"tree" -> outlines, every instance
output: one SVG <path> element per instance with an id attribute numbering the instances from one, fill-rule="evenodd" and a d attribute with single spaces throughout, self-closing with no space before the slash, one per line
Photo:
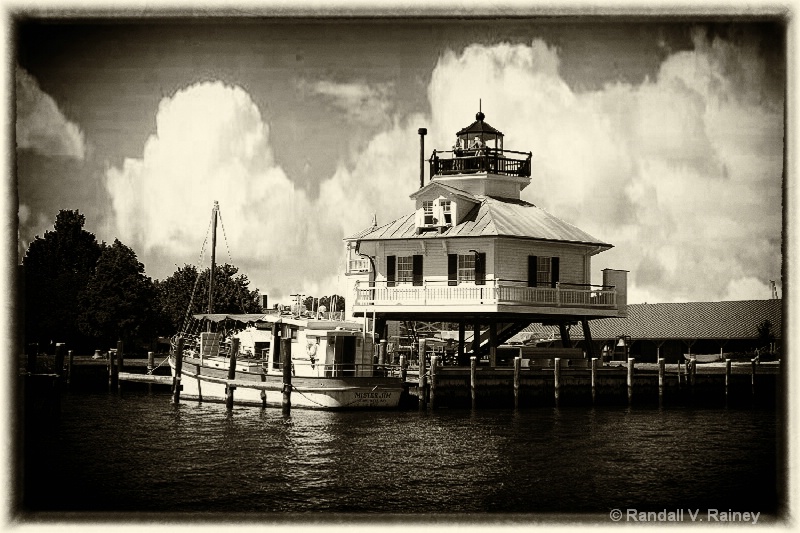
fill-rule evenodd
<path id="1" fill-rule="evenodd" d="M 104 245 L 94 271 L 79 298 L 81 309 L 78 325 L 83 333 L 111 345 L 118 340 L 122 340 L 133 348 L 140 343 L 149 343 L 152 339 L 156 322 L 155 307 L 155 291 L 151 279 L 144 274 L 144 264 L 139 262 L 134 251 L 119 241 L 115 240 L 109 247 Z"/>
<path id="2" fill-rule="evenodd" d="M 774 352 L 774 347 L 775 337 L 772 332 L 772 325 L 769 320 L 765 320 L 759 324 L 757 328 L 757 337 L 758 347 L 765 349 L 770 352 Z"/>
<path id="3" fill-rule="evenodd" d="M 37 236 L 29 246 L 23 259 L 26 340 L 44 345 L 52 342 L 65 342 L 72 347 L 85 347 L 87 340 L 80 333 L 77 326 L 77 317 L 79 313 L 78 297 L 86 285 L 94 269 L 101 252 L 101 247 L 93 234 L 84 230 L 85 217 L 79 211 L 61 210 L 56 217 L 53 231 L 47 231 L 42 238 Z"/>
<path id="4" fill-rule="evenodd" d="M 336 295 L 326 296 L 318 297 L 308 296 L 303 300 L 303 304 L 308 312 L 316 312 L 319 308 L 324 307 L 328 311 L 344 311 L 345 305 L 344 297 Z"/>
<path id="5" fill-rule="evenodd" d="M 187 316 L 208 312 L 209 268 L 200 273 L 195 266 L 186 264 L 168 278 L 155 284 L 160 315 L 166 318 L 165 328 L 174 333 L 184 328 Z M 214 277 L 214 313 L 252 313 L 260 311 L 259 290 L 249 291 L 249 280 L 246 275 L 241 274 L 237 276 L 238 268 L 230 264 L 216 265 Z"/>

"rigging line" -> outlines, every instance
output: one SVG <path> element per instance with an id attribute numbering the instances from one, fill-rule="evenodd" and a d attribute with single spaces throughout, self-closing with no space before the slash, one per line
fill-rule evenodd
<path id="1" fill-rule="evenodd" d="M 201 245 L 201 250 L 197 265 L 197 274 L 190 298 L 190 299 L 181 329 L 185 333 L 188 327 L 192 308 L 201 273 L 201 268 L 205 251 L 205 249 L 211 229 L 212 221 L 214 220 L 210 219 L 202 246 Z"/>
<path id="2" fill-rule="evenodd" d="M 234 278 L 233 280 L 237 291 L 237 295 L 242 312 L 248 312 L 251 310 L 250 307 L 245 305 L 247 301 L 242 293 L 242 289 L 238 282 Z M 217 214 L 219 218 L 221 228 L 229 260 L 229 264 L 233 266 L 234 265 L 230 251 L 229 245 L 220 209 L 218 209 Z"/>

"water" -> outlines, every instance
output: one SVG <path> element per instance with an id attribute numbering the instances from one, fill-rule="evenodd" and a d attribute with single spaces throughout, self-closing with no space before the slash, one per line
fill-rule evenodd
<path id="1" fill-rule="evenodd" d="M 25 484 L 20 493 L 25 511 L 97 513 L 206 513 L 279 513 L 274 517 L 344 513 L 352 515 L 503 513 L 534 517 L 554 514 L 603 519 L 613 508 L 646 510 L 715 508 L 775 514 L 778 509 L 780 457 L 777 448 L 779 426 L 774 410 L 610 407 L 535 408 L 519 410 L 440 410 L 433 413 L 405 412 L 323 412 L 294 409 L 288 418 L 277 409 L 237 408 L 227 414 L 223 405 L 188 402 L 172 407 L 166 394 L 72 394 L 64 396 L 59 423 L 32 435 L 25 456 Z"/>

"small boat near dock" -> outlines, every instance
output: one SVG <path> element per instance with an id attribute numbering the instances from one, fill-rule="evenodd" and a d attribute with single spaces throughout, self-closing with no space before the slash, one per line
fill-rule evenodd
<path id="1" fill-rule="evenodd" d="M 183 333 L 174 337 L 169 362 L 173 379 L 173 401 L 178 401 L 181 396 L 202 401 L 225 401 L 229 405 L 282 406 L 293 406 L 318 409 L 374 409 L 398 407 L 405 388 L 399 367 L 377 363 L 373 357 L 375 346 L 370 335 L 356 322 L 284 314 L 280 312 L 247 314 L 213 313 L 213 274 L 215 266 L 215 249 L 211 246 L 211 268 L 208 313 L 195 314 L 184 325 Z M 216 243 L 216 227 L 219 207 L 216 201 L 212 213 L 212 243 Z"/>
<path id="2" fill-rule="evenodd" d="M 373 344 L 364 335 L 358 324 L 340 321 L 297 318 L 275 314 L 253 315 L 232 315 L 194 315 L 195 320 L 218 325 L 238 325 L 242 330 L 225 337 L 222 332 L 204 332 L 189 338 L 184 346 L 181 373 L 182 397 L 204 401 L 226 401 L 229 387 L 235 387 L 235 405 L 282 406 L 284 386 L 283 364 L 291 365 L 291 402 L 293 407 L 328 409 L 392 408 L 398 407 L 404 388 L 398 368 L 387 365 L 373 365 Z M 286 339 L 291 347 L 287 355 L 281 348 L 281 339 Z M 173 356 L 169 361 L 174 376 L 177 369 Z"/>

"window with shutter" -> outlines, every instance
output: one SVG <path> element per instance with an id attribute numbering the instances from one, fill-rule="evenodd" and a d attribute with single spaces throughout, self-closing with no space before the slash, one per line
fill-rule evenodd
<path id="1" fill-rule="evenodd" d="M 478 253 L 475 264 L 475 285 L 485 285 L 486 273 L 486 253 Z"/>
<path id="2" fill-rule="evenodd" d="M 386 257 L 387 263 L 387 274 L 386 276 L 387 280 L 387 287 L 395 287 L 396 263 L 396 256 L 391 255 Z"/>
<path id="3" fill-rule="evenodd" d="M 421 286 L 423 283 L 423 255 L 413 255 L 412 264 L 412 284 L 416 286 Z"/>

